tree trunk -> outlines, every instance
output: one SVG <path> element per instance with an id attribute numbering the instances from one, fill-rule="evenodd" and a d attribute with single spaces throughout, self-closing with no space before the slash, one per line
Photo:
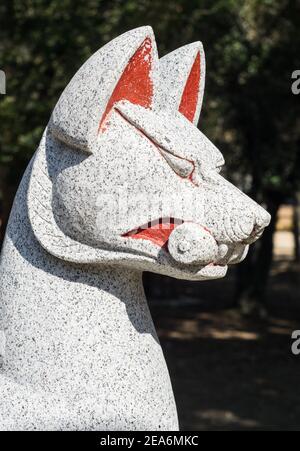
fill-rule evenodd
<path id="1" fill-rule="evenodd" d="M 282 201 L 281 196 L 275 196 L 273 192 L 267 203 L 267 209 L 273 217 L 269 226 L 265 231 L 261 239 L 256 244 L 251 246 L 248 258 L 241 264 L 237 268 L 237 274 L 235 304 L 239 306 L 245 314 L 254 312 L 258 309 L 261 313 L 265 305 L 266 292 L 273 256 L 273 238 L 276 227 L 277 217 L 278 211 Z"/>

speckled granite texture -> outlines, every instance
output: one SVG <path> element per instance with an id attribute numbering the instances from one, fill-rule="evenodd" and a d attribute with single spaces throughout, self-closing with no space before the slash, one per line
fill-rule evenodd
<path id="1" fill-rule="evenodd" d="M 168 372 L 143 291 L 142 272 L 146 270 L 188 280 L 207 280 L 225 276 L 228 264 L 239 263 L 246 255 L 249 244 L 259 238 L 270 219 L 268 213 L 219 175 L 224 162 L 222 154 L 197 128 L 204 93 L 205 61 L 202 45 L 198 42 L 181 48 L 159 60 L 151 27 L 143 27 L 124 34 L 106 45 L 90 58 L 75 75 L 58 101 L 37 151 L 24 176 L 15 200 L 1 256 L 0 349 L 0 430 L 178 430 L 177 412 Z"/>

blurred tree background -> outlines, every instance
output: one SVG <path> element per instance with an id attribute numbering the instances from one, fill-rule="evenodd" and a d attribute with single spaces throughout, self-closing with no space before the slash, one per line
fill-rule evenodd
<path id="1" fill-rule="evenodd" d="M 299 256 L 299 219 L 296 214 L 300 177 L 300 96 L 291 94 L 292 72 L 300 68 L 300 0 L 1 0 L 0 5 L 0 67 L 7 75 L 7 95 L 0 95 L 0 197 L 1 243 L 14 196 L 25 167 L 37 147 L 52 110 L 65 86 L 87 58 L 109 40 L 130 29 L 148 24 L 154 28 L 161 56 L 178 47 L 199 39 L 203 41 L 207 60 L 206 92 L 199 127 L 222 151 L 227 162 L 225 175 L 269 210 L 273 216 L 272 223 L 262 238 L 252 249 L 249 257 L 223 280 L 203 283 L 184 282 L 149 274 L 145 274 L 145 285 L 154 319 L 168 364 L 175 393 L 182 430 L 267 429 L 300 430 L 299 358 L 290 354 L 291 332 L 299 327 L 299 312 L 300 262 L 281 261 L 273 263 L 273 247 L 278 213 L 284 204 L 292 205 L 294 211 L 295 261 Z M 256 315 L 246 316 L 240 313 L 253 309 L 261 312 L 261 305 L 270 305 L 270 299 L 274 309 L 262 320 Z M 297 308 L 288 312 L 286 307 L 292 304 Z"/>
<path id="2" fill-rule="evenodd" d="M 13 198 L 21 176 L 39 141 L 52 109 L 70 78 L 88 57 L 105 43 L 123 32 L 141 25 L 151 24 L 155 31 L 161 55 L 187 43 L 202 39 L 206 52 L 208 73 L 203 111 L 199 126 L 222 150 L 227 160 L 226 175 L 259 202 L 264 203 L 273 216 L 272 224 L 260 242 L 254 246 L 248 258 L 237 270 L 235 303 L 264 302 L 272 259 L 273 237 L 278 209 L 286 199 L 296 202 L 296 193 L 299 188 L 300 146 L 300 99 L 291 94 L 291 75 L 299 63 L 300 33 L 300 9 L 298 0 L 174 0 L 169 2 L 158 0 L 2 0 L 0 6 L 0 66 L 7 74 L 7 94 L 0 97 L 0 189 L 2 212 L 2 238 Z M 173 295 L 171 284 L 160 279 L 159 284 L 168 284 L 169 295 Z M 148 290 L 152 282 L 148 278 Z"/>

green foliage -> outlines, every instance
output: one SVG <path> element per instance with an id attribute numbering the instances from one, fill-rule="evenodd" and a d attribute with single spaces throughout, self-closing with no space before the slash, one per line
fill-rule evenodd
<path id="1" fill-rule="evenodd" d="M 7 96 L 0 96 L 0 165 L 7 169 L 11 182 L 17 184 L 21 172 L 37 146 L 52 109 L 65 86 L 75 72 L 89 56 L 106 42 L 122 32 L 140 25 L 151 24 L 155 30 L 161 55 L 191 41 L 201 39 L 205 46 L 207 57 L 207 89 L 200 126 L 223 150 L 228 161 L 228 175 L 243 182 L 250 180 L 250 188 L 259 195 L 267 190 L 282 190 L 288 195 L 295 190 L 299 178 L 297 172 L 299 165 L 299 99 L 291 93 L 291 73 L 300 66 L 298 57 L 299 41 L 299 7 L 297 1 L 289 0 L 176 0 L 163 2 L 159 0 L 76 0 L 2 0 L 0 7 L 0 67 L 7 73 Z"/>

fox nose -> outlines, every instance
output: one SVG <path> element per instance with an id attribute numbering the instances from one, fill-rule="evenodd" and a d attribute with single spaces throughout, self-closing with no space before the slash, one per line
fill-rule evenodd
<path id="1" fill-rule="evenodd" d="M 246 244 L 251 244 L 258 240 L 261 237 L 263 233 L 265 228 L 269 225 L 271 220 L 271 216 L 266 210 L 259 206 L 256 207 L 254 214 L 254 221 L 253 226 L 251 232 L 247 238 L 242 241 Z"/>
<path id="2" fill-rule="evenodd" d="M 269 225 L 271 221 L 271 216 L 264 208 L 260 207 L 259 206 L 257 213 L 257 226 L 263 229 L 264 229 L 269 226 Z"/>
<path id="3" fill-rule="evenodd" d="M 271 216 L 264 209 L 254 202 L 253 204 L 247 204 L 242 208 L 236 208 L 235 206 L 228 212 L 224 218 L 224 235 L 220 240 L 226 243 L 239 243 L 248 245 L 259 239 L 265 228 L 270 224 Z"/>

